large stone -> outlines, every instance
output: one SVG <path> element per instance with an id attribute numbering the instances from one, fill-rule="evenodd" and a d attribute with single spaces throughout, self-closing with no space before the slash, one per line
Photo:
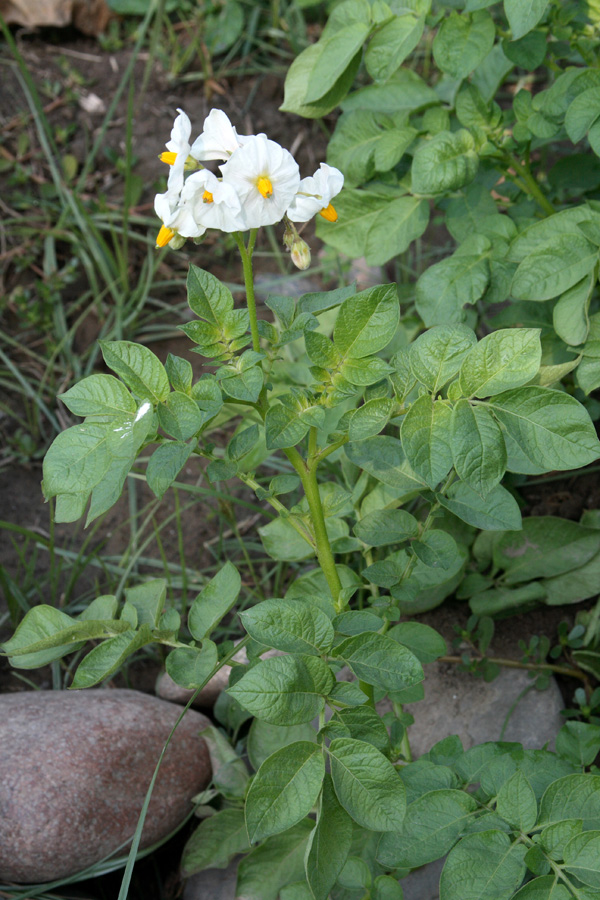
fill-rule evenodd
<path id="1" fill-rule="evenodd" d="M 73 692 L 45 691 L 0 695 L 0 882 L 27 883 L 51 881 L 77 873 L 110 854 L 133 836 L 144 798 L 162 748 L 181 711 L 179 707 L 137 691 L 100 689 Z M 142 837 L 143 848 L 165 837 L 179 825 L 190 810 L 190 799 L 208 784 L 211 774 L 208 750 L 198 732 L 211 723 L 202 714 L 189 710 L 175 733 L 162 762 Z"/>
<path id="2" fill-rule="evenodd" d="M 479 743 L 502 740 L 520 742 L 527 748 L 542 748 L 546 744 L 553 750 L 555 736 L 565 722 L 559 714 L 564 704 L 557 683 L 553 678 L 547 690 L 536 691 L 526 670 L 504 668 L 496 679 L 488 683 L 460 670 L 455 664 L 438 662 L 425 666 L 425 699 L 405 709 L 415 716 L 415 723 L 407 729 L 413 757 L 417 758 L 427 751 L 437 742 L 450 735 L 458 735 L 465 749 Z M 384 702 L 377 707 L 382 714 L 391 707 Z"/>

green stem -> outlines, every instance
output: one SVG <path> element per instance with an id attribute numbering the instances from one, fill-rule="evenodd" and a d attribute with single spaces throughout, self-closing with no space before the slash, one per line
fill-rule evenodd
<path id="1" fill-rule="evenodd" d="M 522 182 L 521 186 L 538 204 L 547 216 L 553 215 L 556 211 L 553 206 L 542 191 L 537 181 L 533 175 L 527 163 L 522 163 L 514 154 L 507 150 L 503 149 L 504 156 L 514 169 L 518 177 Z"/>
<path id="2" fill-rule="evenodd" d="M 320 496 L 317 478 L 317 467 L 316 460 L 308 467 L 295 448 L 290 448 L 284 451 L 300 477 L 309 508 L 314 534 L 318 562 L 326 578 L 334 603 L 337 612 L 341 612 L 344 605 L 340 597 L 342 588 L 326 528 L 324 514 Z"/>
<path id="3" fill-rule="evenodd" d="M 564 666 L 560 666 L 547 663 L 525 663 L 518 661 L 505 658 L 485 657 L 487 662 L 494 663 L 502 667 L 520 669 L 534 671 L 550 671 L 556 674 L 560 674 L 587 682 L 587 676 L 579 670 Z M 465 663 L 461 656 L 441 656 L 438 661 L 459 664 Z"/>
<path id="4" fill-rule="evenodd" d="M 235 231 L 234 236 L 239 249 L 243 267 L 247 303 L 249 314 L 253 350 L 260 353 L 260 338 L 258 330 L 258 325 L 254 287 L 252 263 L 252 255 L 256 239 L 257 229 L 253 229 L 250 233 L 247 249 L 241 233 Z"/>

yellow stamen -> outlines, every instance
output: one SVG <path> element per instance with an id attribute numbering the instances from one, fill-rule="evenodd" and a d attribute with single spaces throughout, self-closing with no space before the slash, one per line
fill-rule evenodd
<path id="1" fill-rule="evenodd" d="M 205 190 L 202 196 L 202 199 L 204 203 L 212 203 L 213 201 L 213 195 L 210 191 L 206 190 Z"/>
<path id="2" fill-rule="evenodd" d="M 164 225 L 162 225 L 156 239 L 156 246 L 160 248 L 165 247 L 174 236 L 175 232 Z"/>
<path id="3" fill-rule="evenodd" d="M 257 181 L 256 185 L 259 191 L 264 198 L 267 199 L 271 197 L 273 193 L 273 188 L 272 184 L 270 180 L 267 176 L 260 176 Z"/>
<path id="4" fill-rule="evenodd" d="M 335 209 L 330 202 L 327 207 L 323 208 L 320 212 L 320 215 L 325 219 L 330 222 L 336 222 L 338 218 L 338 214 Z"/>
<path id="5" fill-rule="evenodd" d="M 159 155 L 160 161 L 169 165 L 174 165 L 175 161 L 176 161 L 177 153 L 173 152 L 165 151 Z"/>

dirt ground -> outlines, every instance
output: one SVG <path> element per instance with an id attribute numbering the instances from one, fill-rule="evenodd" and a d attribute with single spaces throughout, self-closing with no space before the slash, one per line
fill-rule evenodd
<path id="1" fill-rule="evenodd" d="M 224 109 L 242 133 L 264 132 L 294 152 L 303 174 L 311 174 L 325 157 L 326 137 L 317 123 L 277 112 L 283 97 L 283 78 L 269 73 L 218 83 L 213 97 L 208 101 L 200 83 L 172 85 L 160 65 L 143 55 L 135 66 L 137 91 L 133 129 L 136 174 L 143 178 L 143 192 L 134 213 L 151 214 L 153 197 L 163 171 L 157 157 L 164 148 L 177 108 L 186 110 L 197 134 L 212 105 Z M 83 162 L 103 117 L 91 110 L 97 97 L 104 110 L 109 105 L 130 57 L 129 49 L 105 54 L 95 41 L 70 32 L 20 36 L 19 45 L 38 87 L 71 76 L 71 87 L 62 101 L 48 100 L 47 115 L 57 129 L 76 125 L 68 150 Z M 49 537 L 48 509 L 40 491 L 41 461 L 33 460 L 0 468 L 0 519 Z M 559 481 L 539 479 L 523 490 L 528 515 L 555 515 L 578 520 L 583 510 L 600 507 L 600 478 L 596 472 L 580 473 Z M 31 118 L 21 119 L 27 105 L 17 77 L 5 58 L 0 70 L 0 125 L 3 135 L 0 151 L 14 155 L 20 129 L 27 130 L 33 155 L 33 174 L 40 189 L 49 177 L 41 158 L 36 160 L 37 139 Z M 493 649 L 497 654 L 518 657 L 517 640 L 544 633 L 554 642 L 559 621 L 573 621 L 575 609 L 542 609 L 498 623 Z M 217 525 L 213 507 L 202 501 L 182 515 L 185 555 L 188 565 L 200 569 L 210 564 Z M 186 249 L 179 262 L 167 256 L 163 274 L 166 279 L 174 266 L 186 267 L 189 260 L 234 284 L 241 279 L 236 253 L 210 240 L 194 250 Z M 138 867 L 132 896 L 175 898 L 178 888 L 176 872 L 181 842 L 174 844 L 157 859 L 164 887 L 157 893 L 156 862 Z M 125 551 L 130 534 L 126 523 L 131 507 L 126 497 L 108 513 L 97 541 L 104 541 L 103 554 L 116 558 Z M 0 285 L 3 295 L 35 276 L 39 259 L 24 271 L 14 264 L 19 252 L 0 224 Z M 85 190 L 100 190 L 117 206 L 124 186 L 112 162 L 102 153 Z M 422 618 L 450 639 L 454 623 L 464 624 L 468 615 L 467 605 L 452 601 Z M 16 536 L 14 546 L 4 529 L 0 534 L 0 565 L 18 581 L 25 566 L 18 553 L 24 542 Z M 148 659 L 128 669 L 129 685 L 152 692 L 160 662 Z M 127 102 L 126 91 L 107 135 L 107 149 L 123 155 Z M 188 357 L 198 373 L 201 359 L 186 350 L 186 342 L 174 338 L 153 344 L 154 351 L 163 359 L 169 351 Z M 78 525 L 58 526 L 55 541 L 63 547 L 80 546 L 84 537 Z M 165 557 L 178 560 L 178 537 L 173 523 L 160 533 Z M 121 876 L 110 876 L 78 895 L 114 896 Z M 28 687 L 0 660 L 0 693 Z M 79 582 L 82 593 L 101 585 L 101 572 L 86 573 Z M 162 521 L 174 513 L 173 494 L 167 494 L 156 516 Z M 38 578 L 45 578 L 49 565 L 48 554 L 40 553 L 35 567 Z M 139 510 L 152 498 L 142 482 L 138 483 L 136 501 Z M 19 329 L 11 308 L 7 308 L 3 327 L 9 334 Z M 49 669 L 34 677 L 40 688 L 52 687 Z M 77 336 L 84 346 L 96 338 L 93 325 Z M 239 521 L 246 522 L 253 514 L 238 505 L 235 512 Z M 264 291 L 273 272 L 259 270 Z M 192 484 L 198 479 L 191 466 L 183 476 Z M 572 697 L 573 685 L 563 684 L 566 702 Z M 12 354 L 15 365 L 28 364 L 17 352 Z M 0 171 L 0 207 L 6 196 Z M 9 626 L 0 629 L 0 639 L 8 637 Z M 181 303 L 186 297 L 173 295 L 170 300 Z M 238 497 L 255 502 L 253 497 L 242 492 Z M 157 546 L 151 544 L 147 552 L 157 554 Z M 0 429 L 9 427 L 0 417 Z"/>

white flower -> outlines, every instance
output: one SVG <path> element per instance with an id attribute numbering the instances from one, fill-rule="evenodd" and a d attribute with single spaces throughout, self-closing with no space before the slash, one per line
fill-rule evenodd
<path id="1" fill-rule="evenodd" d="M 232 186 L 221 181 L 209 170 L 205 169 L 189 176 L 182 190 L 180 202 L 170 223 L 173 228 L 186 237 L 196 237 L 195 228 L 215 228 L 225 232 L 234 232 L 246 229 L 240 198 Z"/>
<path id="2" fill-rule="evenodd" d="M 197 160 L 226 160 L 249 138 L 239 135 L 226 114 L 222 110 L 212 109 L 204 122 L 203 132 L 194 142 L 191 148 L 191 155 Z"/>
<path id="3" fill-rule="evenodd" d="M 242 203 L 247 228 L 254 228 L 280 222 L 297 191 L 300 182 L 298 165 L 290 153 L 275 142 L 269 140 L 262 134 L 246 138 L 244 143 L 221 168 L 224 183 L 232 185 L 236 191 Z"/>
<path id="4" fill-rule="evenodd" d="M 175 119 L 171 133 L 171 139 L 166 143 L 167 151 L 160 154 L 159 159 L 170 166 L 168 181 L 168 189 L 180 190 L 183 183 L 184 172 L 191 148 L 189 141 L 191 130 L 191 123 L 189 118 L 182 110 L 178 109 L 179 114 Z"/>
<path id="5" fill-rule="evenodd" d="M 173 249 L 177 249 L 183 245 L 185 237 L 201 237 L 207 229 L 197 223 L 187 209 L 181 207 L 181 196 L 183 185 L 183 170 L 177 178 L 176 183 L 169 188 L 164 193 L 155 195 L 154 207 L 157 214 L 163 223 L 156 238 L 156 247 L 163 247 L 169 244 Z"/>
<path id="6" fill-rule="evenodd" d="M 303 179 L 300 183 L 298 191 L 287 212 L 289 219 L 295 222 L 306 222 L 318 213 L 328 221 L 333 222 L 337 221 L 338 215 L 330 201 L 342 190 L 345 176 L 336 168 L 321 162 L 320 167 L 314 175 Z"/>

